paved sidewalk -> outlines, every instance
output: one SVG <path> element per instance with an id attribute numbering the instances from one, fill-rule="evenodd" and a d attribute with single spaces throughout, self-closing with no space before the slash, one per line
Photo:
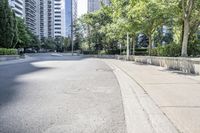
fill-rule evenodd
<path id="1" fill-rule="evenodd" d="M 154 110 L 150 107 L 154 107 L 152 106 L 148 107 L 142 103 L 142 97 L 138 97 L 140 101 L 147 113 L 149 119 L 153 128 L 153 132 L 162 132 L 161 130 L 157 130 L 156 124 L 158 125 L 163 124 L 165 127 L 160 129 L 164 129 L 170 126 L 170 122 L 178 132 L 185 133 L 200 133 L 200 76 L 188 75 L 175 71 L 170 71 L 160 67 L 153 66 L 140 64 L 136 64 L 133 62 L 128 62 L 116 60 L 105 60 L 108 64 L 112 65 L 116 72 L 116 67 L 122 71 L 128 76 L 132 79 L 133 90 L 137 92 L 138 87 L 134 87 L 134 83 L 137 83 L 140 87 L 140 89 L 144 89 L 144 91 L 158 108 L 168 119 L 167 123 L 159 123 L 158 119 L 154 118 L 158 115 L 153 115 L 152 116 L 153 112 L 148 113 L 148 110 Z M 130 84 L 131 80 L 127 80 L 126 84 Z M 175 132 L 174 130 L 170 130 L 169 132 Z M 123 88 L 122 90 L 122 96 L 123 94 Z M 163 122 L 163 119 L 159 120 Z M 123 80 L 124 77 L 120 79 Z M 152 120 L 156 119 L 156 121 Z M 164 132 L 168 133 L 168 131 Z M 153 108 L 156 109 L 156 107 Z"/>

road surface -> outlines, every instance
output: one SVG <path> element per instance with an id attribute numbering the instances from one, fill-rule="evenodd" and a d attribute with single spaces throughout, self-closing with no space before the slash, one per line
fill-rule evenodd
<path id="1" fill-rule="evenodd" d="M 35 59 L 25 62 L 0 65 L 0 133 L 126 133 L 126 127 L 123 106 L 119 84 L 111 68 L 109 67 L 102 61 L 94 59 L 88 59 L 75 56 L 76 57 L 45 54 L 43 55 L 39 55 L 32 57 Z"/>

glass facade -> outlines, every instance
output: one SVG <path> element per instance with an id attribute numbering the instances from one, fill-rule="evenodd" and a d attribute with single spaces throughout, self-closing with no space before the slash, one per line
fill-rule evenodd
<path id="1" fill-rule="evenodd" d="M 66 21 L 65 19 L 66 23 L 66 36 L 70 36 L 71 32 L 71 17 L 72 11 L 71 10 L 72 8 L 71 7 L 72 3 L 70 2 L 73 0 L 66 0 L 65 4 L 66 16 Z"/>
<path id="2" fill-rule="evenodd" d="M 71 34 L 71 27 L 72 15 L 71 17 L 73 11 L 73 21 L 76 20 L 77 16 L 77 0 L 66 0 L 65 3 L 66 17 L 65 16 L 66 20 L 65 19 L 66 23 L 66 36 L 70 36 Z"/>

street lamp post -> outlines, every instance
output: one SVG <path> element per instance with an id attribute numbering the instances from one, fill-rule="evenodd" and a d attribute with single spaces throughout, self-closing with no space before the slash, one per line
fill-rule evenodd
<path id="1" fill-rule="evenodd" d="M 72 57 L 74 54 L 74 45 L 73 42 L 74 44 L 73 39 L 73 0 L 71 0 L 71 47 Z"/>
<path id="2" fill-rule="evenodd" d="M 129 33 L 127 33 L 127 61 L 129 58 L 129 53 L 130 55 L 129 50 Z"/>

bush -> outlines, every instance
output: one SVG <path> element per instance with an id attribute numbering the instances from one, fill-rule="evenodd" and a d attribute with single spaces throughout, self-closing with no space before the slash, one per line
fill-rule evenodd
<path id="1" fill-rule="evenodd" d="M 190 43 L 189 42 L 188 49 L 188 55 L 191 56 L 199 56 L 200 54 L 200 40 L 196 40 L 194 41 Z"/>
<path id="2" fill-rule="evenodd" d="M 93 55 L 98 54 L 98 51 L 83 51 L 82 53 L 85 55 Z"/>
<path id="3" fill-rule="evenodd" d="M 148 55 L 148 51 L 147 48 L 136 48 L 135 51 L 135 55 Z"/>
<path id="4" fill-rule="evenodd" d="M 151 55 L 156 56 L 163 56 L 172 57 L 176 57 L 181 56 L 181 45 L 177 44 L 171 44 L 169 45 L 163 46 L 159 45 L 159 46 L 151 50 Z"/>
<path id="5" fill-rule="evenodd" d="M 12 49 L 0 48 L 0 55 L 17 55 L 17 53 L 18 53 L 16 49 Z"/>

